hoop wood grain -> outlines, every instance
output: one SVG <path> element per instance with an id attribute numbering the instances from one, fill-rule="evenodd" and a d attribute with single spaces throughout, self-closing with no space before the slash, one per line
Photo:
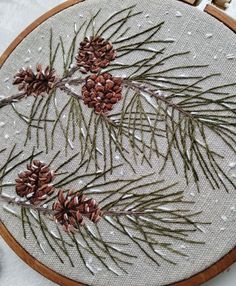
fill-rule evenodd
<path id="1" fill-rule="evenodd" d="M 222 22 L 228 27 L 236 33 L 236 20 L 229 16 L 219 8 L 213 5 L 209 5 L 209 4 L 205 7 L 204 11 L 217 19 Z"/>

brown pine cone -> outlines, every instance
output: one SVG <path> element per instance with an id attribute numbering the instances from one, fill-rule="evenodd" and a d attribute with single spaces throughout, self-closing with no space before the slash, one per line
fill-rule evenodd
<path id="1" fill-rule="evenodd" d="M 73 232 L 85 223 L 83 218 L 86 217 L 92 221 L 92 222 L 96 223 L 101 219 L 102 213 L 97 202 L 93 199 L 89 198 L 82 194 L 74 194 L 70 190 L 64 197 L 63 190 L 60 190 L 58 194 L 58 200 L 53 204 L 52 208 L 54 212 L 54 217 L 55 221 L 61 224 L 66 232 Z"/>
<path id="2" fill-rule="evenodd" d="M 78 53 L 76 57 L 78 67 L 81 67 L 80 70 L 83 73 L 91 72 L 93 73 L 97 73 L 103 68 L 107 67 L 110 63 L 112 61 L 116 58 L 116 52 L 114 49 L 112 44 L 108 41 L 101 37 L 97 36 L 92 36 L 89 38 L 86 37 L 80 44 L 80 47 Z"/>
<path id="3" fill-rule="evenodd" d="M 18 89 L 25 92 L 27 96 L 32 95 L 36 96 L 41 95 L 46 92 L 48 95 L 53 88 L 54 87 L 57 80 L 55 74 L 55 70 L 50 68 L 48 65 L 45 70 L 43 70 L 41 65 L 38 64 L 36 68 L 36 73 L 33 72 L 31 68 L 24 69 L 22 68 L 14 77 L 13 85 L 18 85 Z"/>
<path id="4" fill-rule="evenodd" d="M 20 197 L 24 197 L 28 198 L 31 204 L 38 204 L 45 200 L 49 196 L 54 192 L 54 188 L 51 184 L 55 176 L 53 171 L 51 171 L 47 165 L 37 160 L 33 160 L 32 163 L 27 165 L 27 170 L 19 174 L 16 180 L 16 192 Z"/>
<path id="5" fill-rule="evenodd" d="M 87 77 L 84 85 L 82 88 L 83 102 L 90 108 L 94 108 L 95 112 L 99 114 L 104 114 L 108 112 L 113 109 L 113 105 L 122 99 L 122 78 L 117 77 L 113 77 L 110 73 L 104 73 L 99 75 L 92 75 Z"/>

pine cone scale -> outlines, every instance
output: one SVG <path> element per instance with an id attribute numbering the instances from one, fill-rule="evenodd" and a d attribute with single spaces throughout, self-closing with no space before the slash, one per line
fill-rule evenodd
<path id="1" fill-rule="evenodd" d="M 112 44 L 103 38 L 99 37 L 89 37 L 91 38 L 86 38 L 80 43 L 80 47 L 78 53 L 76 57 L 77 65 L 77 66 L 82 68 L 79 70 L 83 73 L 85 73 L 90 72 L 95 73 L 99 72 L 101 69 L 107 67 L 110 63 L 112 61 L 116 58 L 116 52 L 114 49 Z"/>
<path id="2" fill-rule="evenodd" d="M 122 79 L 115 77 L 108 73 L 104 73 L 100 75 L 92 75 L 87 77 L 84 85 L 82 88 L 82 92 L 84 104 L 90 108 L 94 108 L 95 112 L 104 114 L 111 110 L 112 110 L 113 106 L 122 99 L 121 90 L 122 92 Z"/>
<path id="3" fill-rule="evenodd" d="M 23 69 L 19 70 L 19 72 L 14 76 L 13 85 L 18 85 L 18 89 L 19 91 L 23 91 L 25 92 L 27 96 L 33 95 L 35 96 L 42 95 L 45 93 L 49 94 L 54 87 L 57 81 L 55 74 L 55 70 L 50 68 L 48 65 L 45 70 L 43 70 L 41 65 L 37 65 L 36 69 L 36 73 L 35 74 L 31 68 Z"/>
<path id="4" fill-rule="evenodd" d="M 69 191 L 65 196 L 63 190 L 60 190 L 58 194 L 58 200 L 54 203 L 52 208 L 54 212 L 54 219 L 63 226 L 63 229 L 68 232 L 73 232 L 81 226 L 85 224 L 84 220 L 85 216 L 93 222 L 98 222 L 102 215 L 102 213 L 97 202 L 95 200 L 87 198 L 84 194 L 73 194 Z"/>
<path id="5" fill-rule="evenodd" d="M 33 204 L 37 204 L 44 200 L 54 192 L 54 188 L 51 184 L 55 176 L 53 172 L 49 169 L 47 165 L 37 160 L 33 160 L 32 163 L 27 165 L 27 170 L 19 174 L 17 179 L 15 180 L 16 184 L 16 190 L 17 194 L 21 197 L 25 197 L 29 198 L 30 197 L 29 201 Z"/>

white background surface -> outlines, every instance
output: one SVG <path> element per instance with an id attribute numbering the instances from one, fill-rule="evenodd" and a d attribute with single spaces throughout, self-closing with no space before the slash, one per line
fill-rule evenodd
<path id="1" fill-rule="evenodd" d="M 28 25 L 45 12 L 55 6 L 65 1 L 62 0 L 0 0 L 0 53 L 1 55 L 14 38 Z M 11 250 L 0 237 L 0 286 L 51 286 L 56 285 L 46 279 L 36 272 L 34 271 L 18 258 L 12 250 Z M 207 286 L 236 286 L 236 264 L 227 271 L 204 285 Z M 236 0 L 232 0 L 232 3 L 230 7 L 227 11 L 230 15 L 236 17 Z M 211 2 L 207 0 L 202 0 L 199 6 L 200 8 L 204 7 L 206 3 Z"/>

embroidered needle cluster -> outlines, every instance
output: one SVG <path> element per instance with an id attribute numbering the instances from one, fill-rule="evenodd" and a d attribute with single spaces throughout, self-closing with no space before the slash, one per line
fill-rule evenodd
<path id="1" fill-rule="evenodd" d="M 170 263 L 175 264 L 166 254 L 186 256 L 183 252 L 176 249 L 169 240 L 187 243 L 202 243 L 189 239 L 189 233 L 197 231 L 201 223 L 197 218 L 201 212 L 192 213 L 185 206 L 192 203 L 184 200 L 183 191 L 170 191 L 173 185 L 155 189 L 162 181 L 151 181 L 151 175 L 130 179 L 106 179 L 121 166 L 116 166 L 113 159 L 115 151 L 135 174 L 135 164 L 147 164 L 151 169 L 153 156 L 160 162 L 160 173 L 171 166 L 178 175 L 182 169 L 187 186 L 192 179 L 200 192 L 200 183 L 205 179 L 213 189 L 224 188 L 227 192 L 230 186 L 236 185 L 220 166 L 220 161 L 223 157 L 210 143 L 206 134 L 209 130 L 235 153 L 235 132 L 231 129 L 236 125 L 234 108 L 236 96 L 224 90 L 236 85 L 235 83 L 226 84 L 205 90 L 201 87 L 201 83 L 220 74 L 203 75 L 202 70 L 208 65 L 175 65 L 166 69 L 165 65 L 170 59 L 188 56 L 190 52 L 183 52 L 166 55 L 167 46 L 174 41 L 170 39 L 163 40 L 156 37 L 164 23 L 153 24 L 149 27 L 135 34 L 130 33 L 129 20 L 143 13 L 135 12 L 135 5 L 116 12 L 97 28 L 95 21 L 101 11 L 100 9 L 89 21 L 85 21 L 76 32 L 67 53 L 62 36 L 55 49 L 53 49 L 53 34 L 51 29 L 49 63 L 44 70 L 41 64 L 36 64 L 36 72 L 30 67 L 20 69 L 13 78 L 13 85 L 18 85 L 19 93 L 0 100 L 0 108 L 11 104 L 14 111 L 27 124 L 26 145 L 31 136 L 31 129 L 36 128 L 37 145 L 39 149 L 39 131 L 44 130 L 46 154 L 54 147 L 54 138 L 57 128 L 61 128 L 67 147 L 74 149 L 73 142 L 78 138 L 81 151 L 64 162 L 54 171 L 50 165 L 36 159 L 41 153 L 33 155 L 6 171 L 7 161 L 0 170 L 1 189 L 5 187 L 2 181 L 8 173 L 20 164 L 28 162 L 26 170 L 18 174 L 14 184 L 16 193 L 20 198 L 15 199 L 9 198 L 0 193 L 0 198 L 9 204 L 21 206 L 21 219 L 24 236 L 27 237 L 26 223 L 40 248 L 42 248 L 33 225 L 37 225 L 50 248 L 63 263 L 62 256 L 55 250 L 55 244 L 74 266 L 72 259 L 66 248 L 72 246 L 62 237 L 60 226 L 65 231 L 89 271 L 94 274 L 85 261 L 83 250 L 94 256 L 106 268 L 112 272 L 105 258 L 110 257 L 117 267 L 126 273 L 123 264 L 130 264 L 125 260 L 136 257 L 123 250 L 117 250 L 113 244 L 125 246 L 120 242 L 109 242 L 105 240 L 99 228 L 99 221 L 114 229 L 138 247 L 141 252 L 157 265 L 156 256 Z M 97 198 L 87 183 L 78 190 L 72 191 L 70 183 L 85 176 L 92 177 L 91 184 L 103 177 L 104 183 L 97 182 L 95 186 L 104 187 Z M 58 89 L 64 92 L 68 97 L 68 102 L 60 111 L 54 103 L 56 119 L 48 119 L 50 105 Z M 30 96 L 35 97 L 29 116 L 21 115 L 12 103 Z M 81 163 L 76 169 L 59 180 L 57 171 L 79 155 Z M 56 223 L 58 236 L 53 235 L 49 230 L 42 214 L 47 216 Z M 61 48 L 64 74 L 59 76 L 54 64 Z M 146 55 L 138 60 L 127 60 L 134 52 Z M 195 75 L 180 75 L 180 71 L 194 69 Z M 68 114 L 67 125 L 63 126 L 61 119 L 64 113 Z M 15 146 L 9 156 L 9 162 L 18 157 L 20 153 L 12 157 Z M 91 110 L 87 119 L 83 112 L 88 106 Z M 115 74 L 120 71 L 126 71 L 127 75 L 120 77 Z M 95 169 L 94 173 L 87 173 L 93 162 Z M 75 235 L 79 235 L 85 246 L 79 244 Z M 98 145 L 97 134 L 100 134 L 103 145 Z M 155 247 L 164 248 L 165 254 L 159 253 Z M 100 167 L 98 157 L 103 159 L 104 165 Z M 97 233 L 91 231 L 89 227 L 91 222 Z M 97 255 L 96 248 L 100 250 L 103 255 Z M 176 154 L 180 159 L 177 165 L 175 158 Z M 47 127 L 52 123 L 51 133 Z M 114 188 L 105 189 L 113 183 Z M 197 69 L 201 69 L 201 74 L 197 75 Z M 115 106 L 121 108 L 114 112 Z M 78 40 L 84 29 L 83 37 Z M 72 141 L 68 136 L 72 132 Z M 50 133 L 51 141 L 46 136 Z"/>

